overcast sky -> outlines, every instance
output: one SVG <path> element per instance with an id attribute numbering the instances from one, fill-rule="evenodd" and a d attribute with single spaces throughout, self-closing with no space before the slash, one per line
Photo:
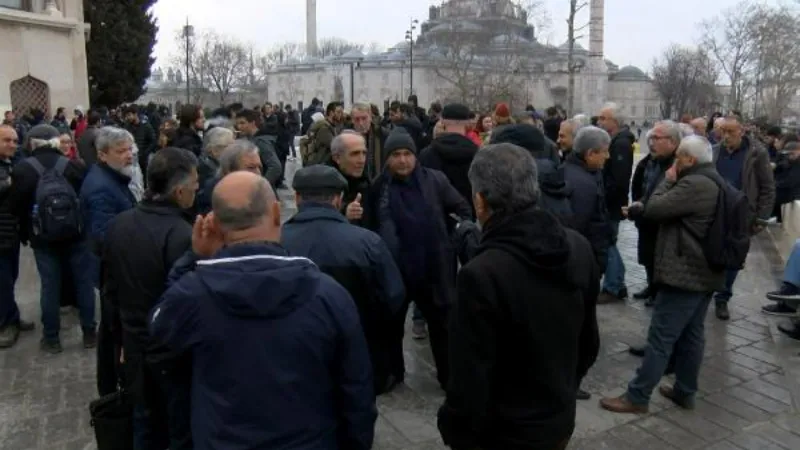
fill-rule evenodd
<path id="1" fill-rule="evenodd" d="M 300 42 L 305 41 L 305 0 L 234 0 L 230 1 L 206 0 L 160 0 L 154 8 L 160 27 L 156 49 L 157 65 L 167 65 L 176 48 L 174 35 L 187 19 L 199 30 L 214 28 L 217 32 L 234 36 L 244 42 L 265 50 L 276 44 L 289 41 Z M 736 4 L 739 0 L 606 0 L 605 5 L 605 56 L 620 66 L 631 64 L 649 72 L 653 58 L 671 43 L 694 44 L 699 36 L 697 23 L 718 14 L 720 10 Z M 318 38 L 337 37 L 365 43 L 378 42 L 388 47 L 402 41 L 411 18 L 426 21 L 430 4 L 440 4 L 442 0 L 317 0 Z M 540 39 L 558 45 L 566 40 L 566 19 L 568 12 L 568 0 L 543 0 L 550 19 L 550 30 Z M 588 7 L 582 20 L 588 20 Z"/>

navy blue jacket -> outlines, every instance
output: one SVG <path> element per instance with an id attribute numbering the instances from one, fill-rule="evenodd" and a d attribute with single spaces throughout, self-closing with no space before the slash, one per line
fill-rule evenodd
<path id="1" fill-rule="evenodd" d="M 610 224 L 601 172 L 590 172 L 583 161 L 573 153 L 568 156 L 563 166 L 566 181 L 573 189 L 570 199 L 572 208 L 572 228 L 580 233 L 589 240 L 601 271 L 605 271 L 608 249 L 612 243 L 612 230 Z"/>
<path id="2" fill-rule="evenodd" d="M 118 173 L 102 162 L 91 166 L 80 190 L 80 199 L 84 217 L 84 226 L 92 243 L 99 249 L 105 238 L 106 231 L 110 222 L 119 214 L 134 207 L 136 202 L 128 187 L 130 179 Z"/>
<path id="3" fill-rule="evenodd" d="M 186 273 L 171 286 L 151 313 L 150 332 L 153 339 L 176 351 L 191 350 L 193 357 L 192 410 L 192 434 L 196 450 L 248 450 L 281 448 L 287 450 L 358 450 L 372 448 L 376 416 L 370 362 L 356 307 L 348 292 L 305 257 L 290 257 L 279 245 L 267 243 L 247 243 L 224 248 L 211 259 L 196 262 L 196 268 Z M 178 265 L 195 263 L 191 258 L 181 258 L 173 269 L 174 274 L 186 271 Z"/>

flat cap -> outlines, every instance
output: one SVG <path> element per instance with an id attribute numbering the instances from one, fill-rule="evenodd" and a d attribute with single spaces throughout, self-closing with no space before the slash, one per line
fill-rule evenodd
<path id="1" fill-rule="evenodd" d="M 295 190 L 301 193 L 311 191 L 324 192 L 328 191 L 335 192 L 341 192 L 347 188 L 347 182 L 337 169 L 330 166 L 318 164 L 302 168 L 295 173 L 292 185 Z"/>
<path id="2" fill-rule="evenodd" d="M 465 121 L 470 119 L 471 112 L 469 108 L 463 104 L 455 103 L 451 103 L 444 106 L 442 112 L 441 116 L 443 120 Z"/>

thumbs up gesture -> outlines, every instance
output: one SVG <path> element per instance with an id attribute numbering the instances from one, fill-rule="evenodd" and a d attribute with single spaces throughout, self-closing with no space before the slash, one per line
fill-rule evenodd
<path id="1" fill-rule="evenodd" d="M 363 209 L 361 203 L 362 196 L 359 192 L 356 197 L 354 201 L 347 205 L 346 210 L 346 218 L 351 221 L 354 220 L 360 220 L 363 215 Z"/>

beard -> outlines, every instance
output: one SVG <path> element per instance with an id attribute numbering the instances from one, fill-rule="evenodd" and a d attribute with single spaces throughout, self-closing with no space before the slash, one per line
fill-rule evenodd
<path id="1" fill-rule="evenodd" d="M 135 169 L 133 164 L 125 165 L 118 165 L 109 163 L 108 166 L 112 168 L 115 171 L 129 178 L 133 177 Z"/>

